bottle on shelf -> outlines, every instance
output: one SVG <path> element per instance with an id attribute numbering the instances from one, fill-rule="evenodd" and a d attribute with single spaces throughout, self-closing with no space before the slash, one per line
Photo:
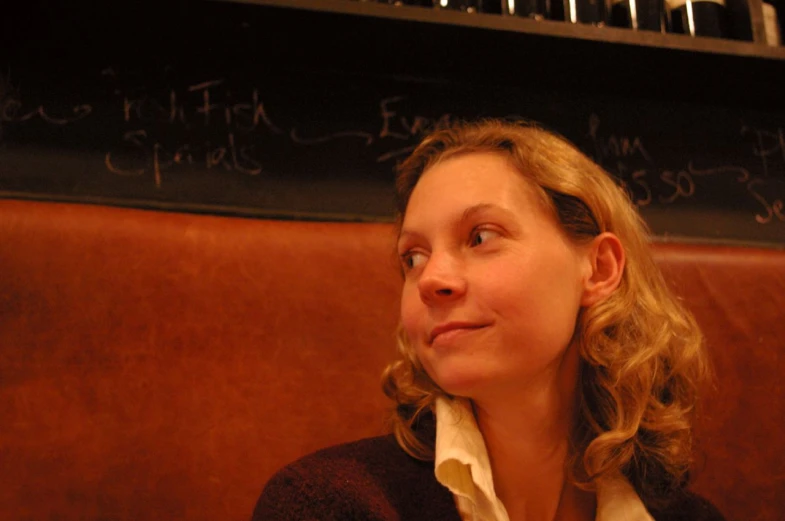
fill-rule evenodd
<path id="1" fill-rule="evenodd" d="M 501 14 L 501 0 L 358 0 L 362 2 L 371 2 L 380 3 L 397 6 L 415 6 L 449 10 L 461 11 L 471 13 L 481 12 L 488 13 Z"/>
<path id="2" fill-rule="evenodd" d="M 377 3 L 381 3 L 386 4 L 398 6 L 404 5 L 411 6 L 426 6 L 430 7 L 432 4 L 431 0 L 372 0 Z M 359 0 L 362 1 L 368 1 L 366 0 Z"/>
<path id="3" fill-rule="evenodd" d="M 436 9 L 440 9 L 455 10 L 471 13 L 482 12 L 482 0 L 432 0 L 432 6 Z"/>
<path id="4" fill-rule="evenodd" d="M 540 20 L 545 19 L 550 17 L 551 7 L 551 0 L 502 0 L 501 5 L 501 12 L 505 15 L 516 16 Z"/>
<path id="5" fill-rule="evenodd" d="M 663 33 L 667 31 L 667 25 L 663 0 L 611 0 L 611 4 L 609 24 L 615 27 L 629 28 L 635 30 L 643 30 L 654 31 Z"/>
<path id="6" fill-rule="evenodd" d="M 778 46 L 782 45 L 781 16 L 776 6 L 774 5 L 773 0 L 763 0 L 762 5 L 762 11 L 764 24 L 764 28 L 766 44 L 770 46 Z M 781 9 L 785 9 L 785 7 L 781 7 Z"/>
<path id="7" fill-rule="evenodd" d="M 729 38 L 728 13 L 725 4 L 725 0 L 666 0 L 671 32 L 693 36 L 703 36 L 719 38 Z"/>
<path id="8" fill-rule="evenodd" d="M 571 23 L 576 23 L 589 24 L 597 26 L 601 26 L 605 25 L 607 17 L 607 11 L 606 0 L 554 0 L 551 7 L 551 18 L 555 20 L 562 20 Z"/>

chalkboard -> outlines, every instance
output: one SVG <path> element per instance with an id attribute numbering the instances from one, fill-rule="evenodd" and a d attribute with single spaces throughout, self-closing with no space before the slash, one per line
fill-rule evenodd
<path id="1" fill-rule="evenodd" d="M 117 15 L 92 1 L 65 5 L 38 1 L 23 24 L 5 17 L 1 29 L 8 39 L 0 59 L 0 195 L 267 217 L 384 221 L 392 218 L 392 187 L 394 166 L 428 130 L 453 120 L 489 116 L 516 116 L 536 121 L 566 136 L 612 173 L 625 186 L 651 228 L 661 239 L 753 243 L 785 248 L 785 112 L 624 95 L 621 90 L 606 95 L 578 85 L 558 91 L 526 79 L 502 84 L 417 76 L 365 74 L 300 62 L 270 45 L 249 47 L 250 16 L 266 16 L 258 6 L 250 15 L 208 2 L 209 8 L 172 4 L 166 9 L 136 4 Z"/>

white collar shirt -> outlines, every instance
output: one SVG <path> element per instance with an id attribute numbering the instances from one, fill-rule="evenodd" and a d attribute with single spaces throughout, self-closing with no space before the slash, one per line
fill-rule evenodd
<path id="1" fill-rule="evenodd" d="M 463 521 L 510 521 L 506 509 L 495 493 L 490 462 L 484 440 L 475 420 L 470 403 L 464 399 L 449 399 L 439 397 L 435 404 L 436 428 L 435 453 L 435 474 L 438 481 L 452 492 L 459 513 Z M 599 486 L 596 494 L 597 506 L 595 521 L 654 521 L 633 488 L 626 479 L 620 478 Z"/>

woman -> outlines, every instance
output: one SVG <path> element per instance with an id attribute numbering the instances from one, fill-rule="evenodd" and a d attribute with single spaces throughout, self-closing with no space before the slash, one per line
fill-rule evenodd
<path id="1" fill-rule="evenodd" d="M 692 455 L 692 423 L 699 390 L 710 374 L 701 335 L 692 317 L 668 291 L 649 252 L 647 229 L 624 193 L 606 172 L 561 137 L 531 125 L 492 120 L 457 124 L 429 135 L 398 169 L 398 249 L 403 275 L 399 340 L 400 359 L 390 365 L 383 376 L 385 393 L 396 403 L 391 436 L 364 440 L 317 452 L 286 467 L 269 481 L 256 507 L 254 519 L 387 519 L 620 521 L 721 520 L 722 516 L 710 503 L 686 490 Z"/>

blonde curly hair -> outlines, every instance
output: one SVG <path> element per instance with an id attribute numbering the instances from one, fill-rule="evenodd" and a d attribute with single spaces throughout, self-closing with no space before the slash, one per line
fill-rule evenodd
<path id="1" fill-rule="evenodd" d="M 657 507 L 686 487 L 693 460 L 693 422 L 701 389 L 711 375 L 702 335 L 692 315 L 669 290 L 651 254 L 649 230 L 623 190 L 610 175 L 567 140 L 530 122 L 491 120 L 454 123 L 427 136 L 398 168 L 396 185 L 398 225 L 399 229 L 411 194 L 421 175 L 435 163 L 457 155 L 476 152 L 498 152 L 506 154 L 518 171 L 534 185 L 569 237 L 577 243 L 589 241 L 602 232 L 612 232 L 618 237 L 626 252 L 626 263 L 619 287 L 611 296 L 581 311 L 577 326 L 581 362 L 577 416 L 573 429 L 568 469 L 574 484 L 590 490 L 599 482 L 620 472 L 630 481 L 646 505 Z M 385 369 L 382 380 L 385 394 L 395 402 L 391 428 L 401 447 L 416 459 L 433 459 L 432 429 L 417 428 L 420 423 L 433 421 L 433 403 L 438 396 L 448 396 L 426 373 L 400 326 L 397 333 L 400 357 Z"/>

